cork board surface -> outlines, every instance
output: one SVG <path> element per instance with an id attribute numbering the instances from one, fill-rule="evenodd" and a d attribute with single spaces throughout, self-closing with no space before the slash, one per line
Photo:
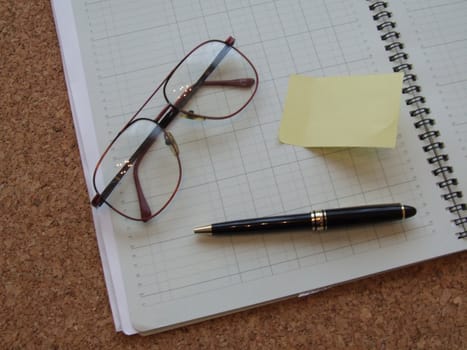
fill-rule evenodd
<path id="1" fill-rule="evenodd" d="M 467 349 L 467 252 L 438 259 L 329 289 L 308 297 L 285 301 L 148 337 L 128 336 L 115 332 L 103 277 L 102 269 L 70 111 L 60 55 L 50 4 L 48 0 L 24 1 L 0 0 L 0 170 L 0 248 L 0 348 L 5 349 L 128 349 L 246 349 L 304 348 L 309 349 Z"/>

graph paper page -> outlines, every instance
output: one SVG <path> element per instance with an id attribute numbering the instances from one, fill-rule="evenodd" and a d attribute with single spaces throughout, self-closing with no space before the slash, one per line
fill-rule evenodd
<path id="1" fill-rule="evenodd" d="M 170 127 L 180 147 L 183 177 L 180 189 L 167 209 L 153 220 L 144 224 L 127 221 L 103 207 L 93 211 L 101 251 L 107 252 L 109 265 L 106 277 L 109 288 L 115 291 L 114 312 L 121 320 L 115 325 L 127 333 L 161 330 L 328 286 L 463 249 L 454 236 L 432 183 L 429 171 L 407 111 L 403 106 L 396 149 L 352 148 L 308 149 L 281 144 L 277 136 L 289 76 L 294 73 L 318 77 L 392 72 L 366 1 L 271 0 L 179 1 L 144 0 L 72 1 L 85 84 L 78 100 L 75 86 L 84 79 L 69 73 L 67 78 L 87 184 L 92 196 L 92 171 L 100 153 L 171 69 L 191 48 L 208 39 L 225 39 L 231 34 L 237 39 L 236 45 L 256 65 L 260 78 L 258 92 L 251 104 L 240 114 L 229 120 L 200 122 L 181 118 Z M 346 228 L 318 234 L 304 231 L 224 237 L 200 237 L 192 233 L 193 227 L 212 222 L 336 207 L 399 201 L 417 207 L 418 214 L 409 220 L 372 226 Z M 65 53 L 75 43 L 61 41 L 62 49 Z M 91 113 L 81 113 L 83 100 L 89 104 Z"/>

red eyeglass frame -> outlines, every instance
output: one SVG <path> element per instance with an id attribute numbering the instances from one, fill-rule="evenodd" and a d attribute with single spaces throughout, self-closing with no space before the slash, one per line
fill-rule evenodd
<path id="1" fill-rule="evenodd" d="M 172 134 L 165 130 L 181 111 L 189 118 L 215 119 L 228 119 L 241 112 L 251 101 L 256 94 L 259 82 L 259 77 L 256 69 L 252 63 L 243 53 L 233 46 L 235 39 L 230 35 L 225 41 L 217 40 L 208 40 L 193 48 L 171 71 L 150 95 L 110 143 L 100 157 L 93 172 L 93 186 L 96 194 L 90 203 L 97 208 L 105 203 L 113 210 L 124 217 L 131 220 L 146 222 L 150 220 L 161 213 L 173 199 L 179 188 L 182 176 L 182 167 L 178 147 Z M 172 148 L 178 164 L 179 174 L 174 190 L 162 207 L 153 214 L 142 190 L 138 174 L 139 164 L 145 153 L 157 136 L 157 134 L 146 149 L 141 145 L 132 157 L 137 156 L 134 161 L 126 163 L 114 177 L 101 193 L 97 188 L 96 179 L 98 170 L 103 160 L 122 133 L 139 120 L 146 120 L 154 123 L 160 130 L 158 134 L 163 133 L 166 143 Z M 192 111 L 185 111 L 181 109 L 200 86 L 215 86 L 250 87 L 255 85 L 251 95 L 239 109 L 232 113 L 221 117 L 211 117 L 197 114 Z M 214 42 L 218 42 L 225 45 L 197 82 L 189 87 L 182 96 L 172 103 L 166 93 L 166 87 L 170 79 L 180 66 L 199 48 Z M 116 208 L 106 199 L 118 184 L 122 177 L 128 172 L 132 166 L 134 170 L 133 174 L 141 213 L 141 219 L 129 215 Z M 207 81 L 208 76 L 212 73 L 220 62 L 231 49 L 235 50 L 251 67 L 255 77 L 221 81 Z M 167 104 L 157 116 L 153 119 L 137 117 L 162 87 Z"/>

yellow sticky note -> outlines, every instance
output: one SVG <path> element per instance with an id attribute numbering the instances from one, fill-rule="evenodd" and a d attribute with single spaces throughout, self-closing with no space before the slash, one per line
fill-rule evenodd
<path id="1" fill-rule="evenodd" d="M 306 147 L 382 147 L 391 148 L 395 147 L 400 108 L 403 73 L 398 73 L 359 76 L 325 77 L 314 78 L 305 76 L 295 75 L 290 77 L 283 115 L 280 127 L 279 137 L 281 142 Z"/>

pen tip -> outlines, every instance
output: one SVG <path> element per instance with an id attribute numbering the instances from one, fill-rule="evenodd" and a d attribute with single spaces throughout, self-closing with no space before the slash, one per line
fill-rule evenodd
<path id="1" fill-rule="evenodd" d="M 212 226 L 210 225 L 205 225 L 207 226 L 202 226 L 194 228 L 193 231 L 196 234 L 211 234 L 212 232 Z"/>
<path id="2" fill-rule="evenodd" d="M 406 205 L 404 205 L 405 213 L 405 218 L 409 218 L 415 215 L 417 211 L 416 210 L 414 207 Z"/>

